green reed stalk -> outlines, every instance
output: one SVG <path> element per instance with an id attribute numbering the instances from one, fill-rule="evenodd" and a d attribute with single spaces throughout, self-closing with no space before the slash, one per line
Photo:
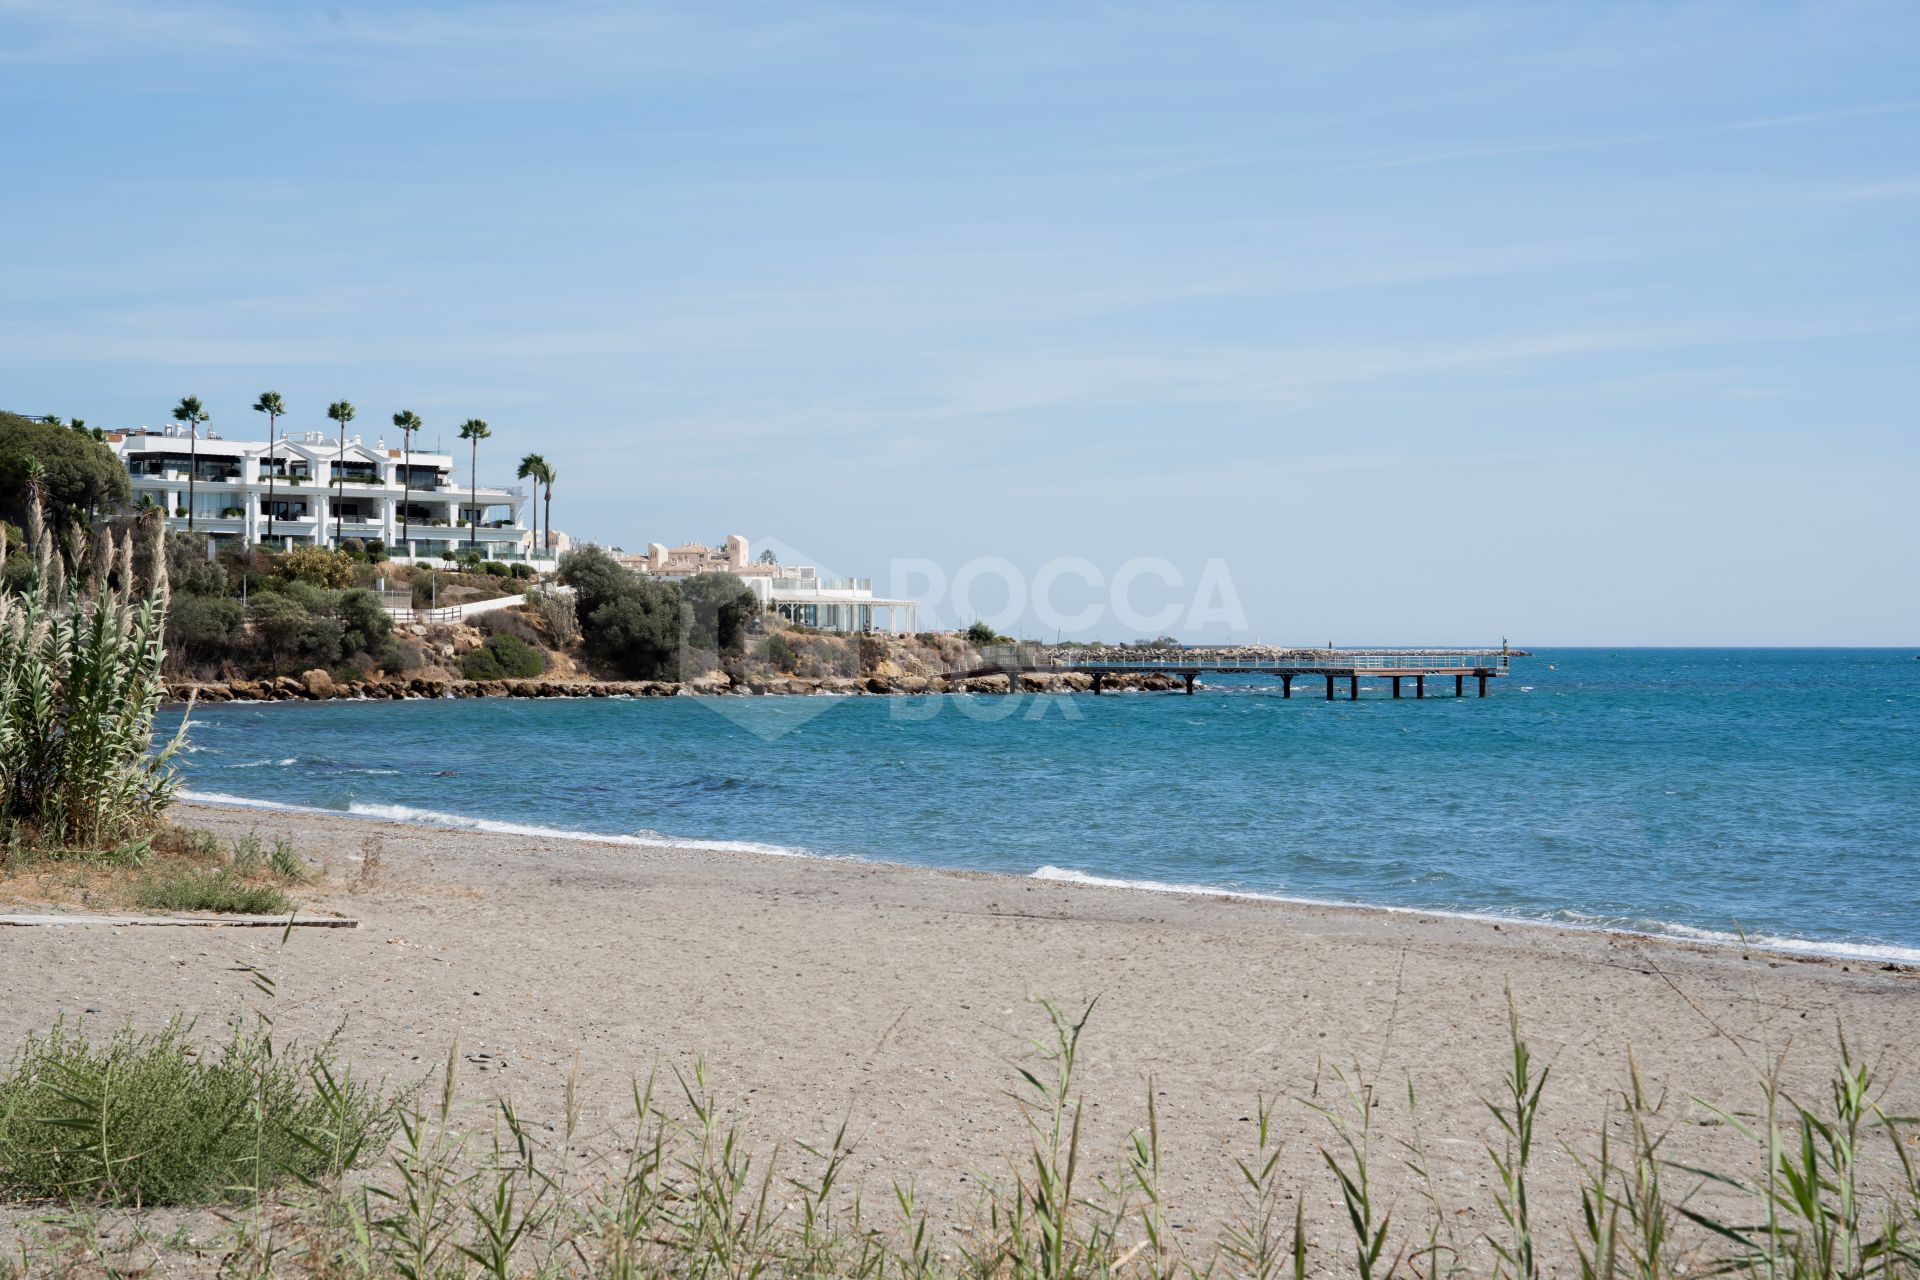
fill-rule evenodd
<path id="1" fill-rule="evenodd" d="M 161 670 L 168 597 L 161 520 L 148 517 L 140 527 L 153 573 L 142 599 L 135 599 L 133 532 L 117 540 L 104 531 L 91 547 L 77 539 L 62 549 L 45 524 L 37 481 L 28 508 L 27 545 L 33 568 L 19 592 L 0 592 L 0 834 L 46 850 L 140 850 L 178 785 L 172 759 L 184 743 L 185 726 L 161 752 L 150 754 L 153 722 L 164 693 Z M 8 548 L 0 532 L 0 561 Z"/>

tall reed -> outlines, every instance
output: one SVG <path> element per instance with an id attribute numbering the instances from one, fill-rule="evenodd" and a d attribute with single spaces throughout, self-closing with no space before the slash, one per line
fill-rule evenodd
<path id="1" fill-rule="evenodd" d="M 149 576 L 136 583 L 134 530 L 69 536 L 64 547 L 45 524 L 42 494 L 35 480 L 27 512 L 26 549 L 31 571 L 18 592 L 0 592 L 0 835 L 8 844 L 51 851 L 139 849 L 172 796 L 178 781 L 172 758 L 184 743 L 185 725 L 161 751 L 150 753 L 153 724 L 164 690 L 160 674 L 168 594 L 161 520 L 151 515 L 139 525 Z M 0 530 L 0 561 L 8 554 L 4 532 Z"/>

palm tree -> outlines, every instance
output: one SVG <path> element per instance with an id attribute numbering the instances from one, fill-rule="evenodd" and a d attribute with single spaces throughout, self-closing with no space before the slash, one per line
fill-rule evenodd
<path id="1" fill-rule="evenodd" d="M 534 500 L 539 499 L 539 488 L 542 483 L 548 483 L 553 470 L 543 456 L 537 453 L 529 453 L 521 459 L 516 474 L 517 478 L 534 480 Z M 537 534 L 540 522 L 537 509 L 534 519 L 534 528 Z M 537 537 L 534 545 L 538 545 Z"/>
<path id="2" fill-rule="evenodd" d="M 327 410 L 327 416 L 339 424 L 339 450 L 330 479 L 331 484 L 338 487 L 333 499 L 335 520 L 335 547 L 341 542 L 341 508 L 344 491 L 342 469 L 345 459 L 344 451 L 345 447 L 344 434 L 346 424 L 355 417 L 356 409 L 351 402 L 342 400 L 331 403 Z"/>
<path id="3" fill-rule="evenodd" d="M 267 497 L 267 538 L 270 545 L 273 536 L 275 475 L 274 471 L 275 449 L 278 436 L 277 429 L 277 418 L 286 412 L 283 399 L 279 392 L 269 391 L 261 394 L 252 408 L 256 411 L 264 413 L 269 417 L 269 446 L 267 456 L 269 490 Z"/>
<path id="4" fill-rule="evenodd" d="M 197 472 L 197 426 L 210 418 L 201 401 L 196 396 L 186 396 L 176 405 L 172 412 L 175 419 L 187 423 L 190 432 L 189 501 L 187 505 L 188 531 L 193 531 L 195 515 L 195 495 Z"/>
<path id="5" fill-rule="evenodd" d="M 410 532 L 407 508 L 410 504 L 410 478 L 411 474 L 410 451 L 412 436 L 423 429 L 424 422 L 414 411 L 404 410 L 392 416 L 393 425 L 402 432 L 405 457 L 403 467 L 402 542 L 411 554 Z"/>
<path id="6" fill-rule="evenodd" d="M 477 501 L 477 446 L 480 441 L 490 437 L 490 428 L 484 420 L 475 418 L 464 421 L 459 428 L 459 438 L 470 441 L 470 479 L 472 508 L 469 519 L 469 536 L 470 550 L 477 550 L 477 529 L 480 511 Z"/>
<path id="7" fill-rule="evenodd" d="M 545 547 L 551 553 L 553 546 L 551 530 L 551 512 L 552 490 L 557 471 L 551 464 L 546 464 L 542 478 L 546 487 L 545 501 Z"/>

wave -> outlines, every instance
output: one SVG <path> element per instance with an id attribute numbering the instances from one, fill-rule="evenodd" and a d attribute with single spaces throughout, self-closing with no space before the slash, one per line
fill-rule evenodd
<path id="1" fill-rule="evenodd" d="M 1027 874 L 1029 878 L 1074 885 L 1296 905 L 1339 908 L 1541 928 L 1556 928 L 1719 947 L 1870 962 L 1920 966 L 1920 949 L 1888 944 L 1740 934 L 1669 922 L 1648 922 L 1639 926 L 1582 919 L 1555 912 L 1543 918 L 1484 911 L 1345 901 L 1210 885 L 1103 876 L 1047 864 Z M 653 831 L 608 833 L 499 821 L 402 805 L 353 802 L 345 810 L 182 789 L 177 795 L 184 800 L 223 807 L 391 822 L 539 838 L 650 848 L 676 848 L 728 853 L 859 862 L 873 861 L 852 855 L 819 853 L 802 847 L 759 842 L 678 837 Z"/>
<path id="2" fill-rule="evenodd" d="M 1045 865 L 1028 874 L 1031 879 L 1149 892 L 1361 910 L 1545 928 L 1555 928 L 1800 955 L 1920 966 L 1920 948 L 1888 944 L 1809 939 L 1760 934 L 1741 934 L 1670 922 L 1649 922 L 1641 926 L 1598 922 L 1552 913 L 1545 919 L 1488 911 L 1446 909 L 1305 897 L 1206 885 L 1100 876 L 1078 870 Z"/>
<path id="3" fill-rule="evenodd" d="M 345 810 L 182 789 L 177 795 L 184 800 L 217 806 L 333 817 L 347 817 L 513 835 L 652 848 L 677 848 L 773 856 L 822 858 L 839 856 L 819 854 L 805 848 L 747 841 L 716 840 L 674 836 L 652 831 L 633 833 L 608 833 L 505 822 L 395 804 L 351 802 Z"/>
<path id="4" fill-rule="evenodd" d="M 245 769 L 265 767 L 285 767 L 294 765 L 298 761 L 294 756 L 278 759 L 267 759 L 239 762 L 223 766 L 227 768 L 238 769 Z"/>

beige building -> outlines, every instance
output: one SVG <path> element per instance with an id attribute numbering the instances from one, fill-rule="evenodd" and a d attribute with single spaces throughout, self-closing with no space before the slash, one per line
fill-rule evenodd
<path id="1" fill-rule="evenodd" d="M 672 581 L 710 572 L 727 572 L 740 578 L 767 609 L 799 625 L 836 632 L 910 632 L 917 629 L 917 601 L 874 596 L 872 579 L 823 579 L 814 566 L 787 566 L 770 559 L 752 559 L 747 538 L 730 534 L 719 547 L 690 542 L 670 548 L 660 543 L 650 543 L 644 553 L 620 555 L 620 563 L 635 572 Z"/>

